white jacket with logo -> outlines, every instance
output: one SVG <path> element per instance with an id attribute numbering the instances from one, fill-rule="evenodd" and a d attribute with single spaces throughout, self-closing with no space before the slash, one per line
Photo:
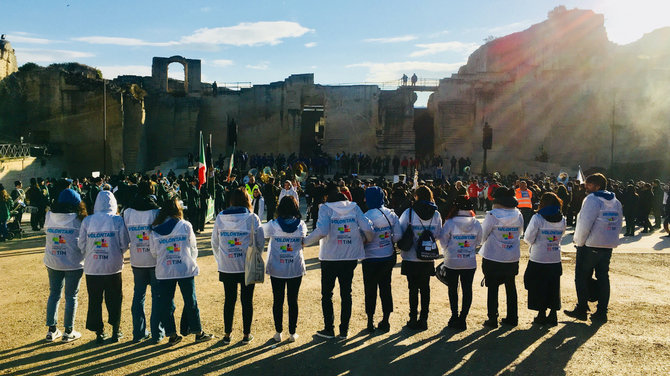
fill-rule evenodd
<path id="1" fill-rule="evenodd" d="M 440 240 L 442 229 L 442 221 L 440 213 L 436 210 L 430 220 L 422 220 L 413 208 L 409 208 L 404 211 L 399 220 L 402 234 L 410 224 L 409 219 L 410 211 L 412 211 L 411 215 L 412 219 L 411 225 L 414 232 L 414 241 L 410 250 L 401 252 L 402 259 L 406 261 L 419 262 L 433 262 L 433 260 L 420 260 L 416 254 L 416 244 L 421 234 L 425 229 L 429 229 L 432 233 L 436 241 Z"/>
<path id="2" fill-rule="evenodd" d="M 264 235 L 260 220 L 256 214 L 250 213 L 228 214 L 220 213 L 217 217 L 213 228 L 211 242 L 213 253 L 217 262 L 219 272 L 230 273 L 244 273 L 245 268 L 246 254 L 250 245 L 251 237 L 251 229 L 253 225 L 255 233 L 255 240 L 261 249 L 264 244 Z"/>
<path id="3" fill-rule="evenodd" d="M 365 258 L 364 241 L 371 241 L 374 235 L 374 231 L 372 223 L 363 213 L 356 203 L 348 201 L 339 201 L 322 204 L 319 209 L 317 227 L 304 241 L 305 247 L 314 244 L 321 239 L 320 246 L 319 261 L 334 261 L 357 260 Z"/>
<path id="4" fill-rule="evenodd" d="M 615 198 L 613 193 L 604 191 L 592 193 L 587 196 L 582 203 L 582 207 L 577 217 L 573 241 L 578 246 L 585 246 L 599 248 L 616 248 L 620 243 L 620 231 L 621 233 L 623 215 L 621 203 Z"/>
<path id="5" fill-rule="evenodd" d="M 440 240 L 443 247 L 444 255 L 445 259 L 444 264 L 447 268 L 454 269 L 476 269 L 476 248 L 480 245 L 482 237 L 482 227 L 475 217 L 470 215 L 471 211 L 459 211 L 458 216 L 446 220 L 442 230 L 442 236 Z"/>
<path id="6" fill-rule="evenodd" d="M 402 238 L 402 234 L 398 216 L 390 209 L 383 206 L 381 207 L 368 210 L 364 215 L 373 223 L 374 233 L 373 240 L 364 244 L 365 252 L 365 258 L 367 259 L 388 257 L 393 255 L 395 251 L 392 245 Z"/>
<path id="7" fill-rule="evenodd" d="M 109 275 L 121 273 L 123 265 L 123 254 L 128 249 L 129 241 L 128 234 L 122 217 L 116 214 L 117 208 L 117 202 L 113 194 L 109 191 L 101 191 L 97 196 L 94 208 L 94 214 L 86 217 L 82 222 L 78 242 L 79 248 L 83 250 L 85 255 L 84 273 L 88 275 Z"/>
<path id="8" fill-rule="evenodd" d="M 77 213 L 61 213 L 47 212 L 45 222 L 44 229 L 46 236 L 46 240 L 44 260 L 44 264 L 51 269 L 61 271 L 70 271 L 83 269 L 84 254 L 79 247 L 78 242 L 81 222 L 77 217 Z"/>
<path id="9" fill-rule="evenodd" d="M 307 233 L 307 226 L 302 220 L 294 232 L 290 233 L 284 232 L 276 220 L 274 220 L 263 225 L 263 232 L 265 237 L 270 239 L 268 247 L 268 257 L 266 267 L 266 273 L 275 278 L 293 278 L 303 276 L 306 272 L 306 268 L 304 259 L 302 242 Z"/>
<path id="10" fill-rule="evenodd" d="M 564 217 L 558 222 L 549 222 L 541 214 L 535 214 L 530 220 L 524 235 L 524 241 L 530 245 L 530 260 L 534 262 L 546 264 L 551 263 L 561 263 L 561 240 L 566 228 L 566 221 Z"/>
<path id="11" fill-rule="evenodd" d="M 479 252 L 482 257 L 489 260 L 504 263 L 518 262 L 520 257 L 520 237 L 523 233 L 523 217 L 520 211 L 515 208 L 498 208 L 488 211 L 482 224 L 483 233 L 482 238 L 483 244 Z"/>
<path id="12" fill-rule="evenodd" d="M 158 214 L 159 209 L 140 211 L 130 208 L 124 211 L 123 215 L 127 230 L 130 243 L 130 262 L 133 267 L 142 267 L 144 268 L 156 266 L 156 261 L 150 251 L 151 225 Z"/>
<path id="13" fill-rule="evenodd" d="M 197 241 L 191 225 L 188 221 L 180 220 L 168 235 L 161 235 L 153 230 L 150 239 L 150 252 L 156 260 L 155 272 L 156 278 L 160 280 L 189 278 L 199 275 L 199 268 L 196 261 L 198 256 Z"/>

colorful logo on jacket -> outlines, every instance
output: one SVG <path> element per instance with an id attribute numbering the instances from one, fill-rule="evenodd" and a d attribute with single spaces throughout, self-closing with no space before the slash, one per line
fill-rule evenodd
<path id="1" fill-rule="evenodd" d="M 382 239 L 388 239 L 390 236 L 389 232 L 384 232 L 384 233 L 379 235 L 379 238 Z"/>
<path id="2" fill-rule="evenodd" d="M 512 240 L 514 239 L 514 235 L 510 232 L 506 234 L 502 234 L 503 239 L 508 240 Z"/>
<path id="3" fill-rule="evenodd" d="M 234 246 L 238 246 L 242 244 L 240 240 L 237 238 L 233 238 L 235 239 L 228 240 L 228 242 L 229 246 L 233 247 Z"/>
<path id="4" fill-rule="evenodd" d="M 467 240 L 463 242 L 459 242 L 458 245 L 461 247 L 465 248 L 469 248 L 471 246 L 471 242 L 470 244 Z"/>
<path id="5" fill-rule="evenodd" d="M 547 239 L 549 242 L 554 242 L 558 241 L 558 237 L 554 235 L 552 236 L 548 236 Z"/>
<path id="6" fill-rule="evenodd" d="M 53 237 L 52 240 L 54 244 L 66 244 L 66 239 L 63 237 L 59 235 L 58 237 Z"/>
<path id="7" fill-rule="evenodd" d="M 95 241 L 94 245 L 95 243 L 96 248 L 108 248 L 109 246 L 108 242 L 103 238 L 99 241 Z"/>
<path id="8" fill-rule="evenodd" d="M 137 234 L 136 237 L 137 239 L 142 240 L 148 241 L 149 240 L 149 236 L 146 232 L 142 232 L 142 234 Z"/>
<path id="9" fill-rule="evenodd" d="M 290 243 L 285 244 L 287 245 L 281 246 L 280 245 L 280 250 L 287 252 L 292 252 L 294 250 Z"/>
<path id="10" fill-rule="evenodd" d="M 171 246 L 169 246 L 165 249 L 167 249 L 167 252 L 171 253 L 180 252 L 181 250 L 179 246 L 176 243 Z"/>
<path id="11" fill-rule="evenodd" d="M 351 232 L 351 228 L 350 226 L 345 224 L 344 226 L 338 227 L 338 231 L 342 234 Z"/>

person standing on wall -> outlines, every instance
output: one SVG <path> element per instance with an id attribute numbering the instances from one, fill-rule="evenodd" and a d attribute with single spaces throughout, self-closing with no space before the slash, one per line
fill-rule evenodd
<path id="1" fill-rule="evenodd" d="M 324 329 L 316 332 L 318 336 L 325 338 L 331 338 L 335 337 L 334 328 L 334 316 L 332 298 L 336 278 L 339 282 L 341 301 L 341 313 L 339 338 L 347 339 L 352 306 L 351 287 L 354 273 L 358 260 L 365 258 L 364 241 L 371 241 L 374 234 L 374 229 L 372 223 L 355 203 L 348 201 L 336 184 L 330 184 L 327 189 L 327 202 L 319 207 L 317 227 L 304 241 L 305 247 L 317 243 L 320 239 L 325 238 L 320 247 L 319 258 L 321 265 L 321 299 L 324 322 Z"/>
<path id="2" fill-rule="evenodd" d="M 596 312 L 590 316 L 592 321 L 602 323 L 607 322 L 608 306 L 610 295 L 609 266 L 613 248 L 617 247 L 620 243 L 620 236 L 623 215 L 622 206 L 613 193 L 606 190 L 607 180 L 603 174 L 597 173 L 587 177 L 585 185 L 588 194 L 577 217 L 577 222 L 575 228 L 574 242 L 577 248 L 575 271 L 575 284 L 578 302 L 573 310 L 564 312 L 567 316 L 586 321 L 588 309 L 588 283 L 594 271 L 597 282 L 597 290 L 598 302 Z"/>

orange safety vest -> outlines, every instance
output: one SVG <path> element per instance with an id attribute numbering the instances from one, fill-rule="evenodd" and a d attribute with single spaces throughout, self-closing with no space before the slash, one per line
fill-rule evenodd
<path id="1" fill-rule="evenodd" d="M 518 202 L 518 207 L 521 208 L 531 208 L 532 210 L 532 191 L 528 190 L 522 190 L 519 188 L 515 190 L 515 196 Z"/>

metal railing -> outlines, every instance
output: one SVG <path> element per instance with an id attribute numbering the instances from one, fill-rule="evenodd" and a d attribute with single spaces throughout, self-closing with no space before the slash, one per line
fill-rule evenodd
<path id="1" fill-rule="evenodd" d="M 0 144 L 0 158 L 20 158 L 24 157 L 37 156 L 37 157 L 46 155 L 46 146 L 41 146 L 24 143 L 22 144 Z M 32 149 L 35 151 L 31 154 Z"/>

